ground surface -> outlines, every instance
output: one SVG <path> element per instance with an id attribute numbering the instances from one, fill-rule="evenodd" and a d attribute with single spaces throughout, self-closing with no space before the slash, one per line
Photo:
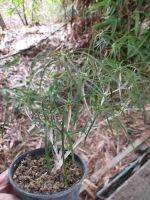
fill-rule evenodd
<path id="1" fill-rule="evenodd" d="M 143 167 L 128 180 L 115 192 L 114 193 L 111 197 L 108 198 L 108 200 L 149 200 L 150 198 L 150 159 Z"/>
<path id="2" fill-rule="evenodd" d="M 71 187 L 74 184 L 79 181 L 82 176 L 81 170 L 79 168 L 76 164 L 76 163 L 71 160 L 67 161 L 65 165 L 67 172 L 66 186 L 64 183 L 63 169 L 58 170 L 57 173 L 55 170 L 54 172 L 48 171 L 51 170 L 54 166 L 53 159 L 50 158 L 49 161 L 51 164 L 51 169 L 48 169 L 46 163 L 45 156 L 39 156 L 34 158 L 30 156 L 27 156 L 21 163 L 16 170 L 13 177 L 14 180 L 20 188 L 31 193 L 36 193 L 49 194 L 62 191 L 67 188 Z"/>

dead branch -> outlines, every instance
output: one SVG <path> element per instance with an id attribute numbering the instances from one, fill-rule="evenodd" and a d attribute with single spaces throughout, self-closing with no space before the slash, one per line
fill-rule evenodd
<path id="1" fill-rule="evenodd" d="M 21 53 L 34 47 L 36 47 L 37 44 L 35 44 L 25 49 L 23 49 L 19 51 L 9 54 L 6 55 L 2 57 L 0 57 L 0 60 L 8 58 L 16 55 Z M 57 32 L 61 31 L 62 28 L 66 26 L 66 23 L 64 24 L 58 29 L 51 33 L 50 34 L 50 35 L 40 41 L 39 43 L 41 43 L 47 39 L 51 36 L 55 34 Z"/>

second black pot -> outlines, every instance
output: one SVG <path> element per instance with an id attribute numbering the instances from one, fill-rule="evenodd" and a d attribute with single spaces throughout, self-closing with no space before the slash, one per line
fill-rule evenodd
<path id="1" fill-rule="evenodd" d="M 29 151 L 23 154 L 16 159 L 11 165 L 9 171 L 9 180 L 12 187 L 16 195 L 22 199 L 23 200 L 76 200 L 78 199 L 78 195 L 83 181 L 85 175 L 86 169 L 85 163 L 82 161 L 80 157 L 75 154 L 75 156 L 74 154 L 75 160 L 80 169 L 81 169 L 82 175 L 81 179 L 69 188 L 66 190 L 59 192 L 47 195 L 31 193 L 28 192 L 23 190 L 17 186 L 13 179 L 13 174 L 14 176 L 15 171 L 20 164 L 25 158 L 28 155 L 35 157 L 38 155 L 42 155 L 45 153 L 45 149 L 43 148 L 39 148 L 41 149 L 37 149 Z"/>

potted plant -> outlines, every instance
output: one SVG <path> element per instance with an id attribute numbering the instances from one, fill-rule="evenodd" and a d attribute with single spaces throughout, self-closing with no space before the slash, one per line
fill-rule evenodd
<path id="1" fill-rule="evenodd" d="M 22 88 L 12 89 L 16 99 L 17 105 L 21 105 L 21 107 L 35 125 L 44 133 L 45 147 L 43 148 L 32 150 L 25 153 L 20 156 L 10 165 L 9 176 L 10 183 L 17 195 L 22 199 L 27 199 L 66 200 L 75 200 L 77 199 L 86 170 L 85 164 L 81 158 L 74 153 L 74 150 L 78 142 L 74 144 L 74 138 L 78 134 L 79 139 L 86 137 L 90 131 L 94 123 L 94 121 L 88 118 L 86 121 L 85 125 L 76 126 L 80 116 L 80 109 L 85 102 L 85 98 L 83 91 L 84 78 L 83 74 L 76 74 L 76 77 L 73 77 L 69 68 L 65 67 L 61 73 L 62 74 L 53 73 L 48 67 L 47 63 L 43 68 L 42 73 L 40 70 L 40 81 L 39 81 L 36 70 L 36 76 L 34 76 L 32 71 L 27 87 Z M 50 74 L 51 79 L 48 78 Z M 35 85 L 35 78 L 37 79 Z"/>

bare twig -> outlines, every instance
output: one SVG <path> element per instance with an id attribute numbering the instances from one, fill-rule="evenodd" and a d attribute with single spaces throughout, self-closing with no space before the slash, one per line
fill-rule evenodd
<path id="1" fill-rule="evenodd" d="M 89 116 L 92 117 L 92 114 L 88 106 L 85 96 L 84 83 L 82 87 L 83 100 L 88 113 L 89 113 Z"/>
<path id="2" fill-rule="evenodd" d="M 67 123 L 66 128 L 67 126 L 67 132 L 69 130 L 71 118 L 72 112 L 71 104 L 70 106 L 69 104 L 68 109 L 68 114 Z"/>
<path id="3" fill-rule="evenodd" d="M 26 15 L 25 3 L 24 0 L 23 0 L 22 5 L 23 10 L 23 14 L 25 22 L 26 27 L 28 24 L 27 18 Z"/>
<path id="4" fill-rule="evenodd" d="M 15 5 L 14 6 L 16 11 L 21 20 L 24 26 L 25 25 L 26 25 L 19 11 Z"/>

